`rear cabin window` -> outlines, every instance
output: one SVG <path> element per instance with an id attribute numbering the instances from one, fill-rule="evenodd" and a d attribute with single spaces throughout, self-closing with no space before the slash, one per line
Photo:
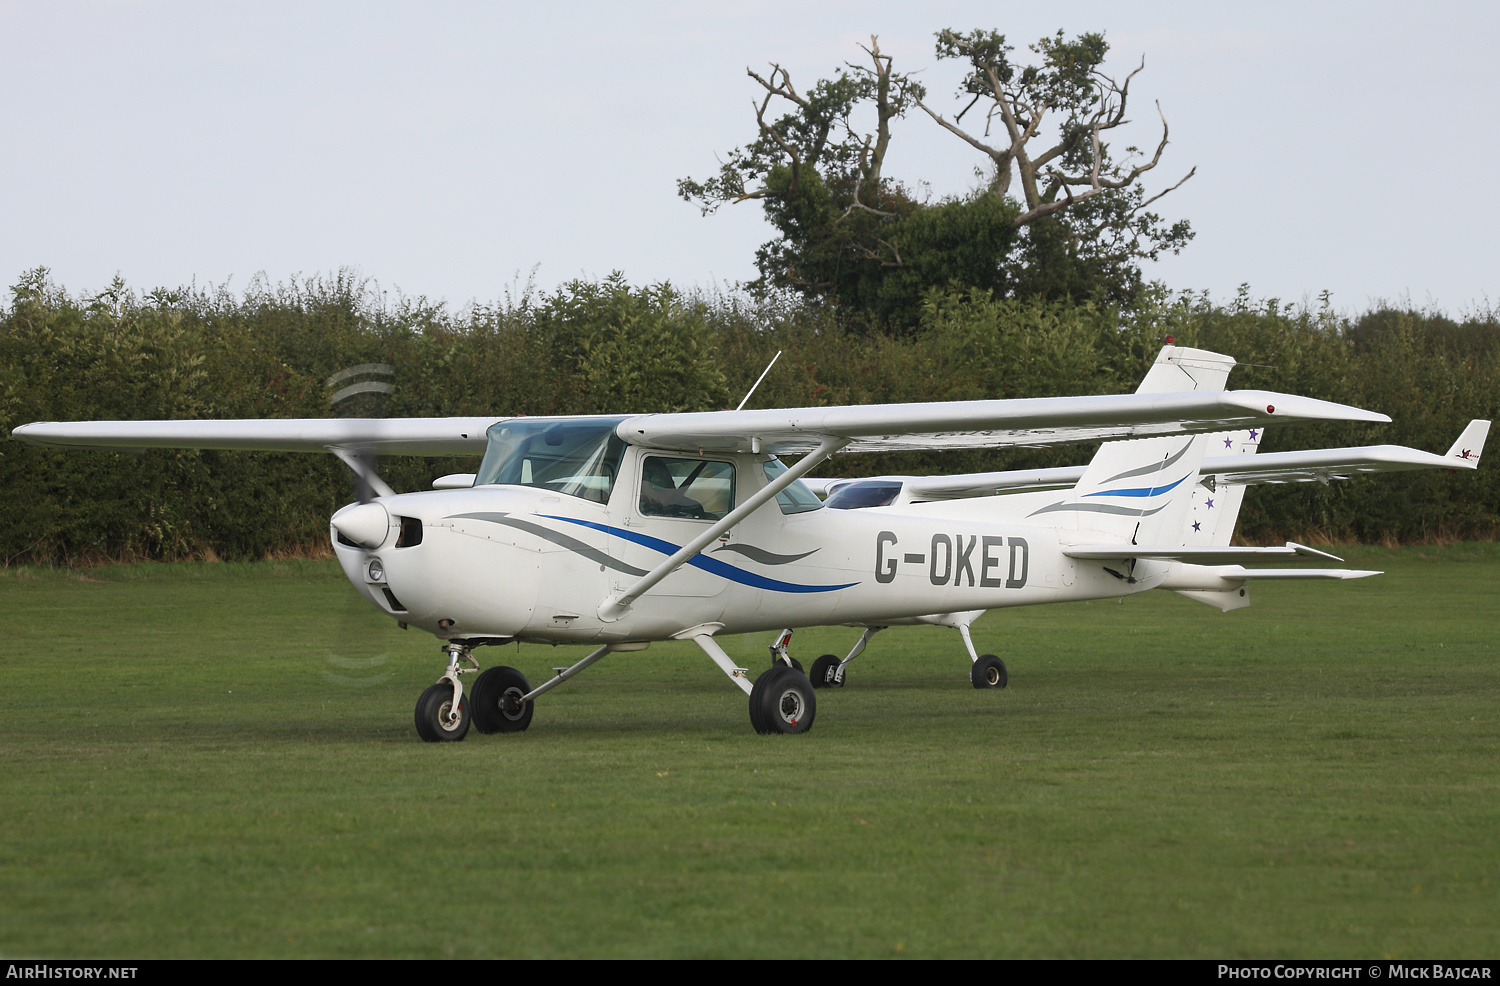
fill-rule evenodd
<path id="1" fill-rule="evenodd" d="M 733 463 L 721 461 L 650 456 L 643 460 L 639 507 L 641 514 L 648 516 L 717 520 L 725 516 L 734 506 L 735 480 Z"/>

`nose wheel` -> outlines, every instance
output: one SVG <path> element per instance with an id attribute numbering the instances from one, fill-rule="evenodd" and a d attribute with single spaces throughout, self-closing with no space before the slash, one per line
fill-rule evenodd
<path id="1" fill-rule="evenodd" d="M 427 742 L 449 742 L 463 740 L 470 726 L 470 713 L 461 691 L 455 708 L 454 687 L 446 681 L 441 681 L 425 690 L 418 699 L 415 711 L 415 725 L 420 738 Z"/>
<path id="2" fill-rule="evenodd" d="M 470 727 L 470 705 L 463 693 L 460 675 L 477 671 L 478 665 L 471 655 L 469 646 L 458 642 L 450 642 L 442 648 L 449 655 L 449 664 L 443 677 L 420 695 L 415 708 L 415 724 L 418 735 L 424 742 L 451 742 L 463 740 Z M 459 666 L 465 662 L 472 666 L 467 668 Z"/>

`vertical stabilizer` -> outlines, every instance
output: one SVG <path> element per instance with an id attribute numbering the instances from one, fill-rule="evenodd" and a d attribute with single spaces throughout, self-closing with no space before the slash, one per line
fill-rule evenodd
<path id="1" fill-rule="evenodd" d="M 1030 521 L 1100 535 L 1107 539 L 1140 544 L 1177 543 L 1191 510 L 1193 490 L 1197 487 L 1199 466 L 1208 448 L 1209 436 L 1177 436 L 1104 442 L 1075 488 L 1030 514 Z M 1227 356 L 1184 347 L 1166 346 L 1138 388 L 1137 393 L 1221 392 L 1236 361 Z"/>
<path id="2" fill-rule="evenodd" d="M 1191 494 L 1191 502 L 1178 543 L 1190 546 L 1226 546 L 1230 544 L 1247 487 L 1244 483 L 1227 483 L 1205 469 L 1200 469 L 1200 474 Z M 1208 436 L 1208 447 L 1204 455 L 1215 458 L 1256 454 L 1264 434 L 1263 429 L 1253 428 L 1234 432 L 1215 433 Z"/>
<path id="3" fill-rule="evenodd" d="M 1476 466 L 1481 455 L 1491 424 L 1489 420 L 1471 420 L 1459 438 L 1447 453 L 1448 457 L 1464 460 L 1464 464 Z"/>

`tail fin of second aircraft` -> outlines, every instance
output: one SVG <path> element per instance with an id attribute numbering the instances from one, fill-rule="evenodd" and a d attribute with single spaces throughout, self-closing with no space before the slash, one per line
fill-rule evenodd
<path id="1" fill-rule="evenodd" d="M 1201 462 L 1208 449 L 1211 435 L 1181 435 L 1105 442 L 1074 488 L 1030 513 L 1032 522 L 1102 534 L 1108 539 L 1140 544 L 1176 543 L 1188 521 Z M 1136 393 L 1166 393 L 1222 391 L 1235 361 L 1228 356 L 1184 347 L 1166 346 L 1138 388 Z"/>
<path id="2" fill-rule="evenodd" d="M 1490 429 L 1490 420 L 1471 420 L 1447 454 L 1448 457 L 1463 460 L 1463 464 L 1470 467 L 1476 467 Z"/>

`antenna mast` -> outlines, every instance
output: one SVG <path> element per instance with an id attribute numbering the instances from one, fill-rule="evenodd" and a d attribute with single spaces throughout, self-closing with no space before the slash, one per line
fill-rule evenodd
<path id="1" fill-rule="evenodd" d="M 767 366 L 760 376 L 752 386 L 735 410 L 739 410 L 743 408 L 783 352 L 779 350 Z"/>

